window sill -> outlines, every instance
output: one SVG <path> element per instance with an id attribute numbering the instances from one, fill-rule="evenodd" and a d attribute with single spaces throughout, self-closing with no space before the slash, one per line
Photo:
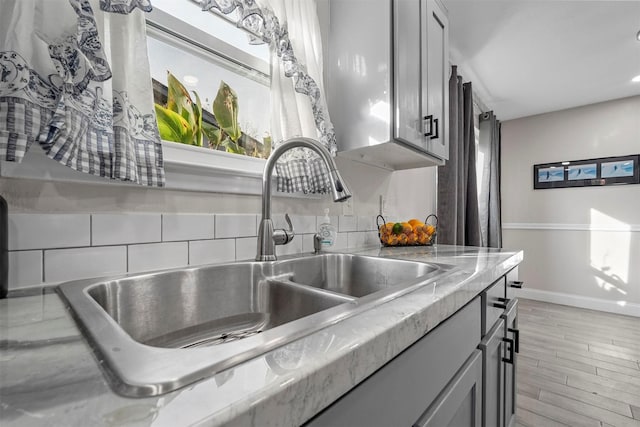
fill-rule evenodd
<path id="1" fill-rule="evenodd" d="M 171 142 L 163 141 L 163 148 L 166 178 L 166 189 L 203 192 L 257 195 L 261 194 L 262 175 L 266 160 L 232 154 Z M 75 171 L 47 158 L 35 145 L 25 156 L 22 163 L 0 161 L 0 177 L 72 182 L 114 185 L 140 188 L 134 184 L 100 178 Z"/>

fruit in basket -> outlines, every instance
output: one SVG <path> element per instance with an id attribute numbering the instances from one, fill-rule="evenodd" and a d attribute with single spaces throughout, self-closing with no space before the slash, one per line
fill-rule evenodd
<path id="1" fill-rule="evenodd" d="M 398 238 L 395 234 L 391 234 L 386 236 L 384 242 L 385 244 L 390 246 L 394 246 L 398 244 Z"/>
<path id="2" fill-rule="evenodd" d="M 399 223 L 395 223 L 393 226 L 392 230 L 393 234 L 398 235 L 402 234 L 404 229 L 403 224 Z"/>
<path id="3" fill-rule="evenodd" d="M 435 227 L 432 225 L 425 225 L 423 228 L 426 234 L 430 236 L 432 236 L 435 232 Z"/>
<path id="4" fill-rule="evenodd" d="M 420 233 L 418 236 L 418 244 L 423 245 L 427 244 L 430 240 L 430 236 L 425 233 Z"/>
<path id="5" fill-rule="evenodd" d="M 418 240 L 418 236 L 417 234 L 412 232 L 407 235 L 407 243 L 411 245 L 412 245 L 416 244 Z"/>
<path id="6" fill-rule="evenodd" d="M 401 223 L 402 227 L 402 233 L 406 234 L 407 235 L 412 232 L 413 232 L 413 227 L 407 222 L 403 222 Z"/>
<path id="7" fill-rule="evenodd" d="M 403 233 L 398 235 L 398 244 L 402 245 L 406 245 L 408 241 L 408 237 L 407 235 Z"/>
<path id="8" fill-rule="evenodd" d="M 408 221 L 407 221 L 413 228 L 415 232 L 416 228 L 419 228 L 424 226 L 424 224 L 423 222 L 415 218 Z"/>

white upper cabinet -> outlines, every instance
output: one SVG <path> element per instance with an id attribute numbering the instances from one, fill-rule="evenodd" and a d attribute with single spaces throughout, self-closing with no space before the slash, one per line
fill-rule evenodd
<path id="1" fill-rule="evenodd" d="M 339 150 L 343 156 L 393 170 L 440 165 L 448 158 L 448 77 L 448 20 L 443 8 L 434 0 L 330 0 L 329 54 L 326 62 L 326 82 L 329 110 L 335 127 Z"/>

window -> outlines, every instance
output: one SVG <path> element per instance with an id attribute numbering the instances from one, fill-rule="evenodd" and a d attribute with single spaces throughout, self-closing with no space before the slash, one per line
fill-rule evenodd
<path id="1" fill-rule="evenodd" d="M 212 105 L 222 80 L 234 90 L 238 99 L 238 122 L 243 135 L 241 143 L 250 145 L 252 139 L 261 145 L 269 135 L 270 117 L 270 100 L 269 49 L 267 45 L 250 44 L 250 34 L 228 22 L 226 18 L 213 12 L 203 12 L 197 1 L 190 0 L 154 0 L 154 11 L 148 14 L 148 48 L 151 72 L 157 104 L 163 104 L 162 94 L 156 88 L 163 88 L 166 98 L 167 71 L 174 75 L 184 86 L 195 101 L 194 91 L 200 96 L 204 113 L 202 119 L 218 127 L 217 121 L 212 113 Z"/>

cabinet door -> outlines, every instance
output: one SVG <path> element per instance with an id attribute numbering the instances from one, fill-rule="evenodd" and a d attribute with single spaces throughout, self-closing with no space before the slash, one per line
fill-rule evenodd
<path id="1" fill-rule="evenodd" d="M 482 410 L 482 354 L 480 350 L 475 350 L 467 361 L 437 399 L 421 417 L 416 423 L 414 427 L 480 427 Z"/>
<path id="2" fill-rule="evenodd" d="M 504 385 L 504 411 L 505 427 L 511 427 L 515 425 L 516 399 L 517 390 L 516 383 L 517 359 L 517 353 L 519 350 L 519 335 L 517 315 L 517 309 L 518 301 L 515 299 L 510 302 L 505 314 L 502 316 L 506 323 L 505 337 L 512 340 L 514 347 L 510 354 L 513 355 L 511 362 L 505 360 L 504 367 L 505 378 Z"/>
<path id="3" fill-rule="evenodd" d="M 370 427 L 410 426 L 429 408 L 465 364 L 469 357 L 477 351 L 477 344 L 480 340 L 480 329 L 478 320 L 480 316 L 480 300 L 478 297 L 426 335 L 308 422 L 305 427 L 365 426 Z"/>
<path id="4" fill-rule="evenodd" d="M 393 0 L 393 15 L 394 23 L 393 27 L 394 65 L 394 139 L 413 145 L 423 150 L 427 149 L 424 135 L 424 123 L 422 119 L 422 93 L 421 32 L 421 4 L 419 0 Z"/>
<path id="5" fill-rule="evenodd" d="M 491 330 L 482 341 L 480 345 L 483 355 L 483 369 L 484 373 L 483 384 L 483 421 L 482 425 L 486 427 L 500 427 L 504 426 L 503 422 L 504 408 L 504 347 L 503 340 L 505 331 L 504 320 L 499 319 Z"/>
<path id="6" fill-rule="evenodd" d="M 443 159 L 448 159 L 449 155 L 449 128 L 448 115 L 449 110 L 448 87 L 449 74 L 448 41 L 448 19 L 444 12 L 434 0 L 422 0 L 422 20 L 423 24 L 422 41 L 422 56 L 423 79 L 422 110 L 427 122 L 426 150 Z"/>

